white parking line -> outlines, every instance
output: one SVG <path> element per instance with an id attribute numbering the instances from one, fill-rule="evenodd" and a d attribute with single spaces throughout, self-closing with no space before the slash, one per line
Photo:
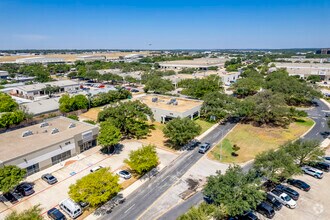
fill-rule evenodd
<path id="1" fill-rule="evenodd" d="M 126 213 L 136 205 L 134 204 L 129 208 L 123 213 Z"/>

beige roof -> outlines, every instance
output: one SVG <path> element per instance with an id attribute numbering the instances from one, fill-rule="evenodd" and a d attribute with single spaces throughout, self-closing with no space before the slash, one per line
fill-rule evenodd
<path id="1" fill-rule="evenodd" d="M 39 123 L 35 125 L 0 134 L 0 161 L 7 161 L 42 149 L 55 144 L 72 138 L 76 135 L 90 130 L 96 127 L 89 124 L 76 121 L 63 117 L 58 117 L 48 120 L 49 126 L 41 128 Z M 21 137 L 24 131 L 32 131 L 33 135 L 25 137 Z M 53 128 L 57 128 L 59 132 L 54 134 L 50 134 Z M 74 123 L 77 127 L 69 128 L 70 123 Z"/>
<path id="2" fill-rule="evenodd" d="M 200 106 L 201 106 L 203 102 L 198 100 L 188 99 L 176 97 L 167 96 L 155 95 L 147 95 L 139 98 L 140 101 L 144 103 L 151 108 L 155 108 L 162 109 L 175 112 L 185 112 L 195 107 Z M 166 104 L 172 99 L 177 99 L 175 100 L 179 103 L 176 105 L 170 104 Z M 152 98 L 156 98 L 157 97 L 158 98 L 157 102 L 152 102 Z"/>
<path id="3" fill-rule="evenodd" d="M 62 80 L 58 81 L 54 81 L 45 83 L 40 83 L 28 85 L 20 86 L 16 87 L 18 88 L 25 91 L 37 91 L 42 89 L 46 87 L 47 85 L 56 86 L 62 87 L 79 85 L 79 83 L 72 80 Z"/>
<path id="4" fill-rule="evenodd" d="M 220 65 L 224 64 L 226 60 L 229 60 L 225 58 L 198 58 L 200 59 L 186 60 L 181 60 L 171 61 L 161 62 L 158 64 L 163 65 L 170 65 L 177 66 L 175 65 L 182 66 L 186 65 L 199 66 L 205 66 Z"/>

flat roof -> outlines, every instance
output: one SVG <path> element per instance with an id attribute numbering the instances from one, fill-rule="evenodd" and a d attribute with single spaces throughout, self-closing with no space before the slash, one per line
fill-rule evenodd
<path id="1" fill-rule="evenodd" d="M 31 102 L 23 104 L 27 109 L 27 111 L 30 113 L 34 113 L 32 114 L 37 115 L 54 111 L 57 111 L 59 108 L 59 97 L 55 98 L 53 98 L 42 100 Z"/>
<path id="2" fill-rule="evenodd" d="M 40 90 L 46 87 L 46 85 L 56 86 L 63 87 L 68 86 L 79 85 L 79 83 L 71 80 L 62 80 L 60 81 L 55 81 L 44 83 L 40 83 L 28 85 L 20 86 L 16 87 L 18 88 L 25 91 L 35 91 Z"/>
<path id="3" fill-rule="evenodd" d="M 0 134 L 0 161 L 8 161 L 31 153 L 43 149 L 74 137 L 76 135 L 91 130 L 97 126 L 81 122 L 76 121 L 71 119 L 60 116 L 52 119 L 46 120 L 50 125 L 46 127 L 40 128 L 40 124 L 30 126 L 15 130 Z M 32 131 L 33 135 L 25 137 L 22 137 L 22 133 L 26 131 Z M 54 134 L 50 134 L 53 128 L 57 128 L 59 132 Z M 74 123 L 77 127 L 69 128 L 70 123 Z"/>
<path id="4" fill-rule="evenodd" d="M 187 60 L 182 60 L 170 61 L 162 62 L 158 63 L 161 65 L 168 66 L 199 66 L 206 67 L 213 66 L 222 65 L 229 59 L 225 58 L 197 58 L 199 59 Z"/>
<path id="5" fill-rule="evenodd" d="M 140 101 L 144 103 L 151 108 L 156 108 L 165 110 L 170 111 L 178 112 L 182 113 L 187 111 L 191 109 L 202 105 L 204 101 L 189 99 L 178 97 L 167 96 L 157 95 L 147 95 L 139 98 L 138 98 Z M 170 104 L 166 104 L 172 99 L 176 99 L 176 100 L 178 104 L 176 105 Z M 152 102 L 153 97 L 154 98 L 158 98 L 157 102 Z"/>

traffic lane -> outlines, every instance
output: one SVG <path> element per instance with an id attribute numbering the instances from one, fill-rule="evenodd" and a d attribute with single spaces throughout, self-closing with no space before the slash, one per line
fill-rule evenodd
<path id="1" fill-rule="evenodd" d="M 148 207 L 152 205 L 157 198 L 158 198 L 180 178 L 202 155 L 197 152 L 197 149 L 196 149 L 186 154 L 175 163 L 172 163 L 172 166 L 165 168 L 164 172 L 162 172 L 149 182 L 149 181 L 144 184 L 135 192 L 126 198 L 126 202 L 123 204 L 113 209 L 113 212 L 103 218 L 104 219 L 135 219 L 145 211 Z"/>
<path id="2" fill-rule="evenodd" d="M 184 153 L 174 162 L 172 164 L 159 174 L 151 182 L 147 182 L 141 186 L 139 190 L 135 192 L 126 198 L 127 202 L 113 209 L 112 213 L 106 215 L 103 219 L 135 219 L 143 213 L 146 209 L 152 205 L 157 198 L 158 198 L 189 170 L 191 166 L 195 164 L 203 155 L 198 153 L 198 148 Z M 235 126 L 235 123 L 228 123 L 225 125 L 220 125 L 218 126 L 201 140 L 203 142 L 209 142 L 213 145 L 217 143 L 222 138 Z"/>
<path id="3" fill-rule="evenodd" d="M 174 207 L 174 208 L 167 212 L 158 219 L 161 220 L 169 220 L 176 219 L 184 213 L 185 213 L 193 206 L 195 206 L 199 204 L 203 201 L 203 196 L 202 192 L 199 191 L 193 196 L 186 200 L 182 203 Z"/>

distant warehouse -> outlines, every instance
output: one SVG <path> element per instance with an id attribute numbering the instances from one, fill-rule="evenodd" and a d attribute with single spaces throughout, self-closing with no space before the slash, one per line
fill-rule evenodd
<path id="1" fill-rule="evenodd" d="M 87 55 L 85 56 L 81 56 L 77 57 L 77 60 L 86 61 L 84 62 L 99 61 L 104 61 L 106 60 L 106 56 L 100 55 Z"/>
<path id="2" fill-rule="evenodd" d="M 44 169 L 61 162 L 82 152 L 90 148 L 94 147 L 97 143 L 96 139 L 98 134 L 98 127 L 85 123 L 73 120 L 63 117 L 59 117 L 51 119 L 39 124 L 0 134 L 0 167 L 8 165 L 16 165 L 27 170 L 28 175 L 30 175 Z"/>
<path id="3" fill-rule="evenodd" d="M 211 67 L 214 67 L 223 68 L 226 60 L 229 60 L 225 58 L 198 58 L 200 59 L 186 60 L 181 60 L 171 61 L 161 62 L 160 61 L 159 66 L 161 69 L 174 70 L 180 70 L 186 68 L 193 68 L 201 70 L 207 70 Z"/>
<path id="4" fill-rule="evenodd" d="M 156 95 L 147 95 L 139 98 L 139 100 L 147 105 L 152 111 L 154 115 L 155 120 L 159 122 L 164 123 L 178 117 L 183 118 L 188 118 L 192 119 L 200 116 L 200 112 L 203 102 L 198 100 L 166 96 Z"/>
<path id="5" fill-rule="evenodd" d="M 53 58 L 49 57 L 31 57 L 27 58 L 24 58 L 16 59 L 16 63 L 27 64 L 31 64 L 40 63 L 44 64 L 51 63 L 63 63 L 66 61 L 62 58 L 58 58 L 54 57 Z"/>

